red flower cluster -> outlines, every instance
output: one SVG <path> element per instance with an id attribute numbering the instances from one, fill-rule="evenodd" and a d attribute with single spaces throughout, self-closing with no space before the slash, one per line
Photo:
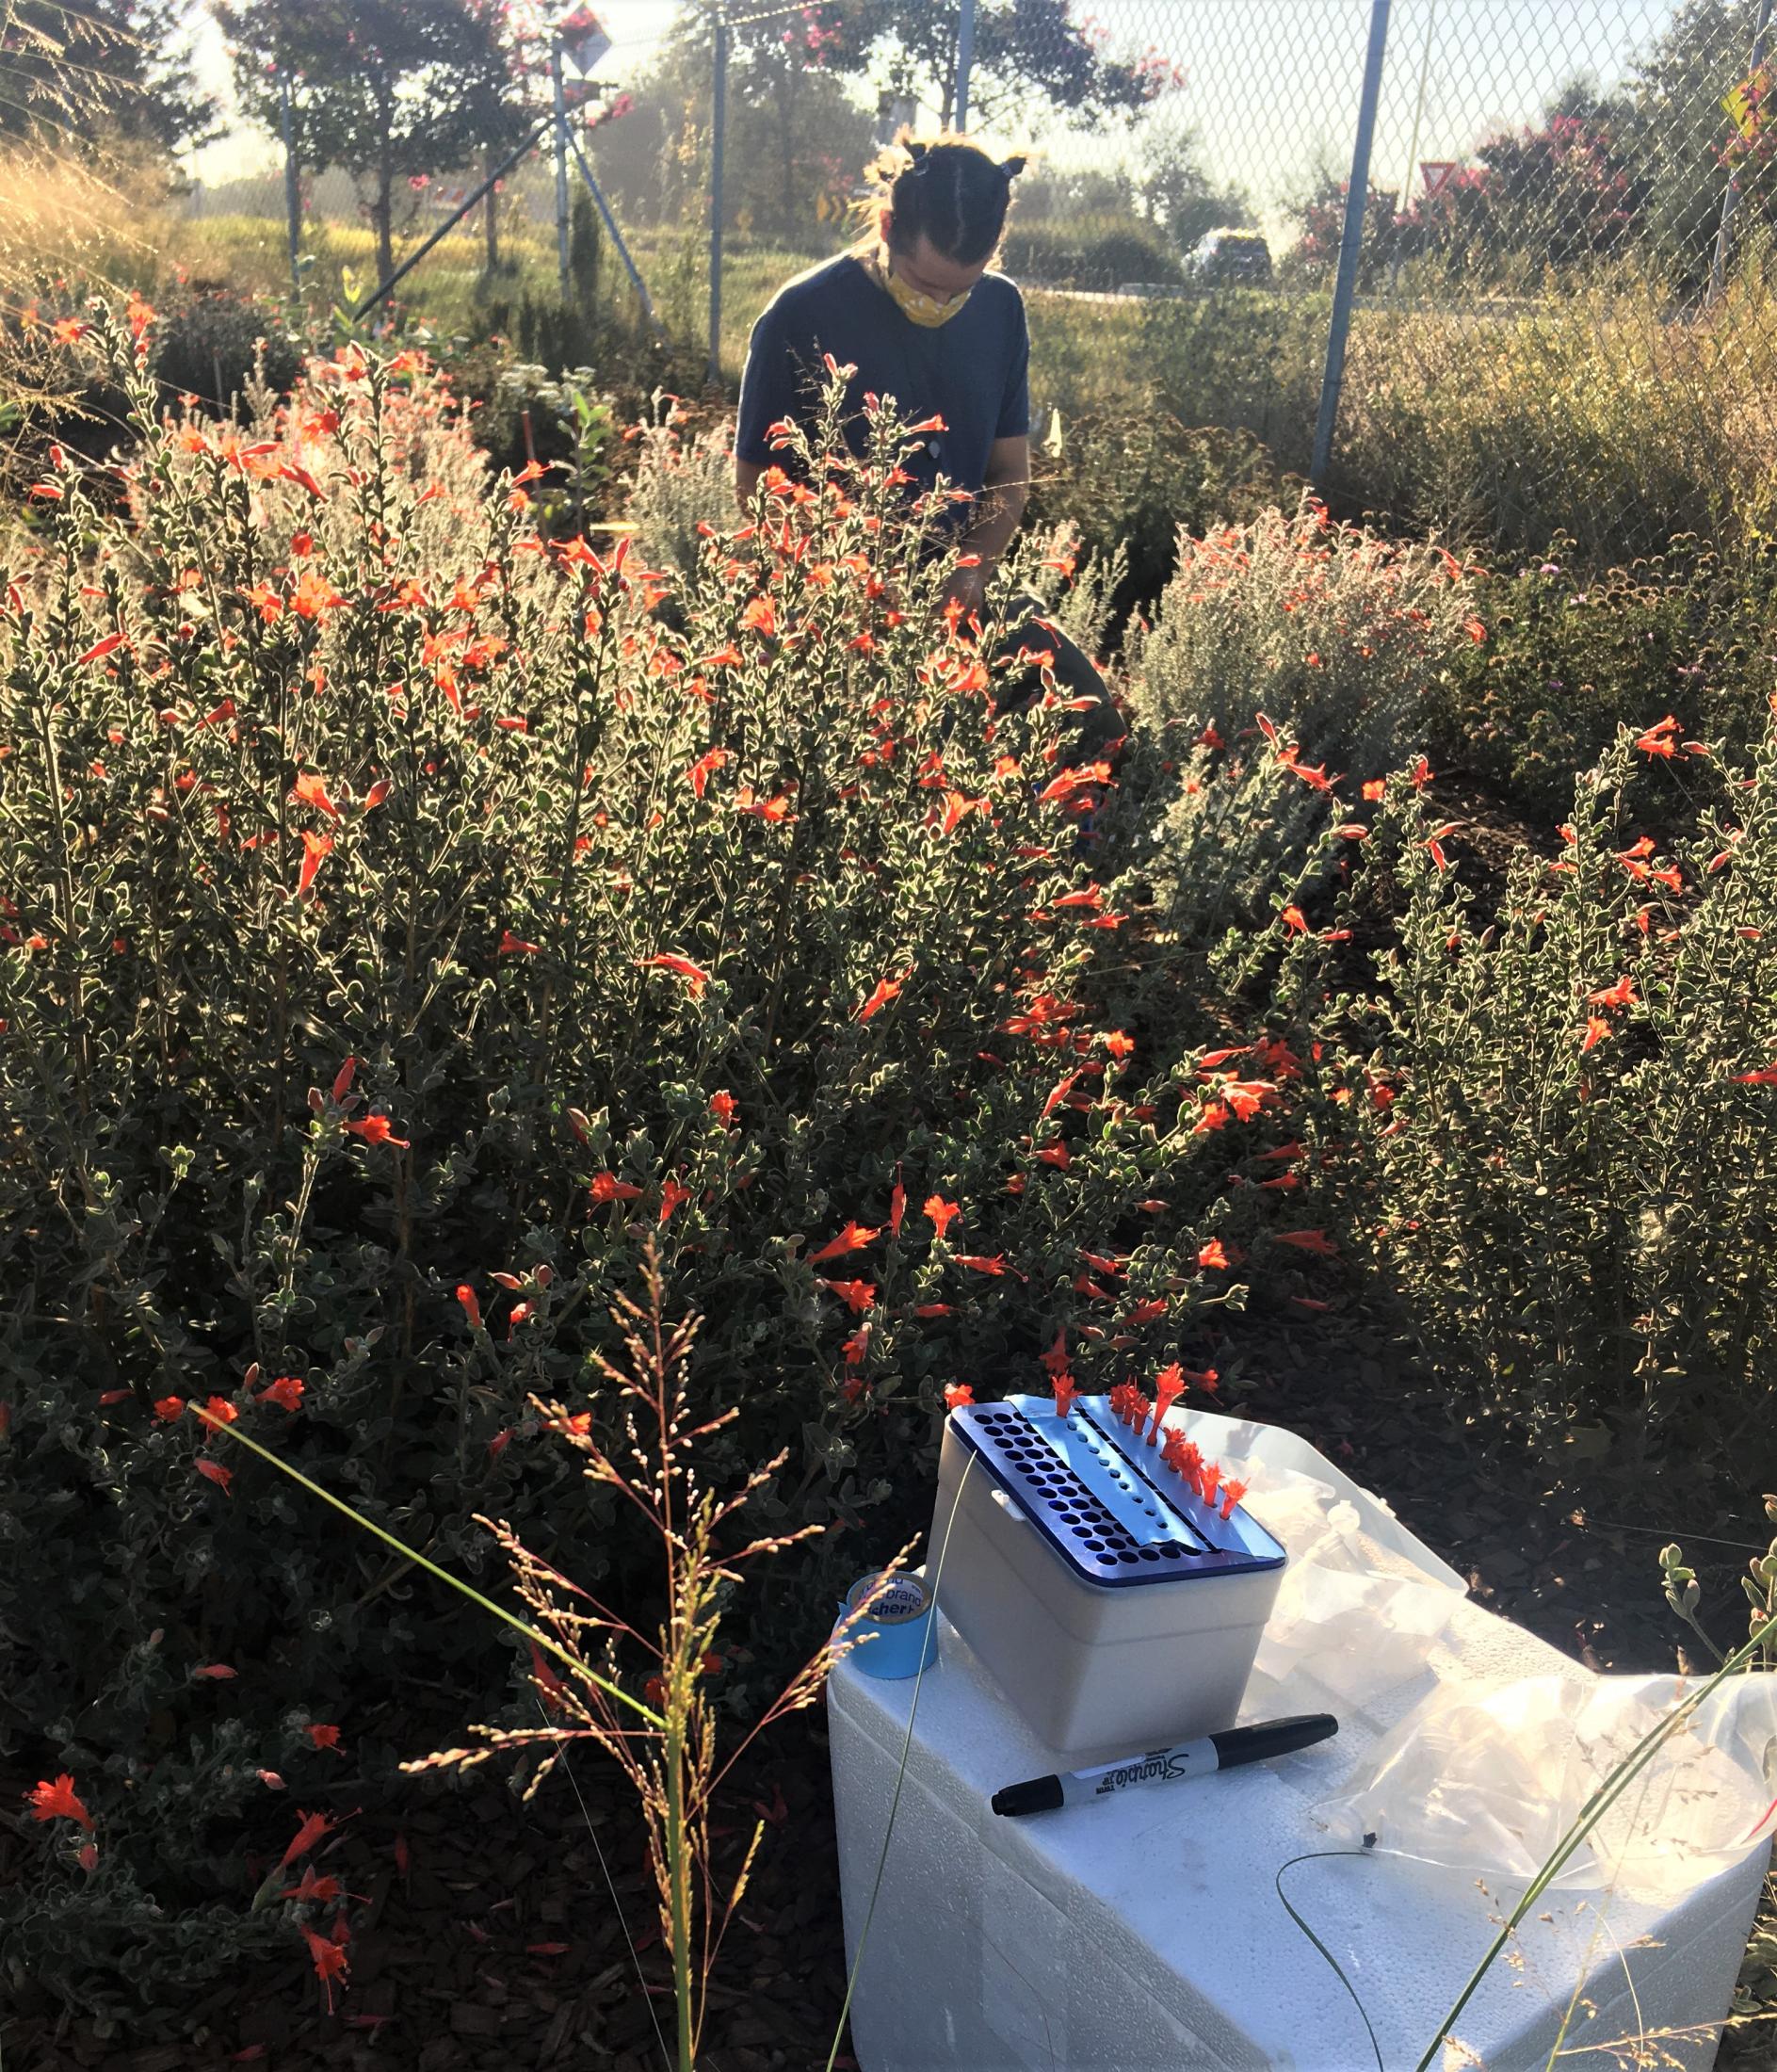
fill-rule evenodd
<path id="1" fill-rule="evenodd" d="M 1234 1478 L 1224 1481 L 1221 1465 L 1206 1460 L 1198 1447 L 1179 1429 L 1169 1431 L 1160 1448 L 1162 1461 L 1184 1480 L 1199 1499 L 1227 1520 L 1250 1485 Z M 1197 1376 L 1174 1364 L 1156 1377 L 1156 1401 L 1153 1401 L 1132 1382 L 1112 1388 L 1107 1400 L 1114 1414 L 1139 1435 L 1146 1429 L 1150 1445 L 1155 1444 L 1161 1421 L 1187 1380 L 1214 1382 L 1213 1370 L 1206 1376 Z"/>

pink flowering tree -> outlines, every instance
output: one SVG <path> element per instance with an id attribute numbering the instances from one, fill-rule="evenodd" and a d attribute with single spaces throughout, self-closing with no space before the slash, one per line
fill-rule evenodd
<path id="1" fill-rule="evenodd" d="M 490 124 L 517 120 L 513 49 L 502 8 L 487 0 L 222 0 L 216 11 L 230 43 L 237 86 L 246 109 L 276 129 L 283 78 L 291 80 L 293 140 L 300 161 L 309 166 L 338 165 L 354 176 L 376 237 L 380 276 L 392 272 L 396 227 L 432 175 L 463 167 L 490 138 Z"/>

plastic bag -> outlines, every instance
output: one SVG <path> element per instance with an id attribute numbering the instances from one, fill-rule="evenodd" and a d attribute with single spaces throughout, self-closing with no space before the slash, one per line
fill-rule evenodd
<path id="1" fill-rule="evenodd" d="M 1316 1710 L 1368 1714 L 1387 1699 L 1411 1700 L 1401 1687 L 1426 1675 L 1428 1659 L 1465 1592 L 1463 1578 L 1404 1529 L 1381 1500 L 1350 1481 L 1296 1435 L 1284 1430 L 1194 1412 L 1177 1420 L 1195 1443 L 1250 1486 L 1242 1505 L 1283 1544 L 1290 1559 L 1255 1659 L 1248 1710 Z"/>
<path id="2" fill-rule="evenodd" d="M 1575 1671 L 1491 1685 L 1448 1675 L 1383 1739 L 1346 1791 L 1314 1809 L 1333 1836 L 1352 1843 L 1372 1833 L 1382 1849 L 1522 1886 L 1533 1877 L 1609 1773 L 1700 1682 L 1671 1675 L 1603 1675 Z M 1769 1757 L 1777 1733 L 1777 1676 L 1754 1673 L 1729 1678 L 1664 1740 L 1555 1880 L 1560 1886 L 1610 1887 L 1638 1900 L 1668 1904 L 1769 1841 L 1777 1805 Z"/>

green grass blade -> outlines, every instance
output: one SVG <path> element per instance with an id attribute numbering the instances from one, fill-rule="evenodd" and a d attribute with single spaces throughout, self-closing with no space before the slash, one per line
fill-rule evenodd
<path id="1" fill-rule="evenodd" d="M 348 1503 L 331 1493 L 251 1438 L 194 1404 L 187 1406 L 213 1430 L 241 1445 L 371 1535 L 568 1667 L 576 1677 L 591 1682 L 655 1730 L 663 1730 L 665 1723 L 658 1715 L 616 1684 L 576 1659 L 549 1636 L 485 1596 L 363 1515 Z"/>
<path id="2" fill-rule="evenodd" d="M 1518 1904 L 1507 1918 L 1414 2066 L 1414 2072 L 1429 2072 L 1439 2048 L 1514 1932 L 1588 1835 L 1672 1734 L 1729 1676 L 1737 1672 L 1777 1631 L 1777 1617 L 1763 1624 L 1700 1690 L 1679 1702 L 1643 1738 L 1604 1780 L 1537 1872 Z"/>

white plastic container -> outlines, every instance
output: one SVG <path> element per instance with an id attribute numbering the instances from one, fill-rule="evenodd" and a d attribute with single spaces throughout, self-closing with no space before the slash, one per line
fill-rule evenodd
<path id="1" fill-rule="evenodd" d="M 1134 1789 L 1096 1805 L 1016 1820 L 992 1814 L 994 1790 L 1071 1765 L 1038 1737 L 962 1636 L 940 1614 L 938 1660 L 920 1682 L 874 1680 L 848 1659 L 829 1681 L 828 1710 L 848 1958 L 858 1965 L 850 2025 L 862 2072 L 1411 2072 L 1518 1893 L 1499 1880 L 1338 1842 L 1315 1810 L 1367 1773 L 1378 1743 L 1428 1691 L 1455 1680 L 1488 1686 L 1556 1672 L 1585 1675 L 1540 1640 L 1464 1599 L 1451 1573 L 1449 1617 L 1428 1623 L 1417 1659 L 1353 1660 L 1339 1638 L 1327 1660 L 1295 1650 L 1284 1682 L 1254 1675 L 1244 1719 L 1326 1708 L 1340 1717 L 1338 1737 L 1299 1755 L 1191 1782 Z M 1649 2035 L 1664 2064 L 1700 2072 L 1712 2064 L 1769 1859 L 1763 1847 L 1665 1905 L 1581 1886 L 1546 1892 L 1462 2015 L 1447 2061 L 1495 2072 L 1543 2072 L 1559 2048 L 1560 2072 L 1624 2072 L 1630 2037 Z M 1252 1456 L 1261 1502 L 1268 1459 L 1316 1476 L 1351 1510 L 1384 1572 L 1434 1578 L 1443 1566 L 1339 1469 L 1293 1435 L 1195 1416 L 1204 1445 Z M 1365 2013 L 1282 1905 L 1278 1884 L 1349 1980 Z M 1297 1608 L 1343 1636 L 1348 1594 L 1336 1588 L 1326 1602 Z M 1362 1579 L 1303 1560 L 1291 1578 L 1320 1572 L 1330 1587 Z M 1648 1806 L 1647 1819 L 1685 1823 L 1677 1804 Z"/>
<path id="2" fill-rule="evenodd" d="M 935 1573 L 942 1548 L 941 1607 L 1039 1739 L 1069 1769 L 1232 1726 L 1285 1566 L 1284 1549 L 1237 1505 L 1226 1519 L 1107 1409 L 1105 1398 L 1080 1398 L 1065 1421 L 1048 1398 L 1020 1396 L 955 1412 L 946 1421 L 927 1575 Z"/>

